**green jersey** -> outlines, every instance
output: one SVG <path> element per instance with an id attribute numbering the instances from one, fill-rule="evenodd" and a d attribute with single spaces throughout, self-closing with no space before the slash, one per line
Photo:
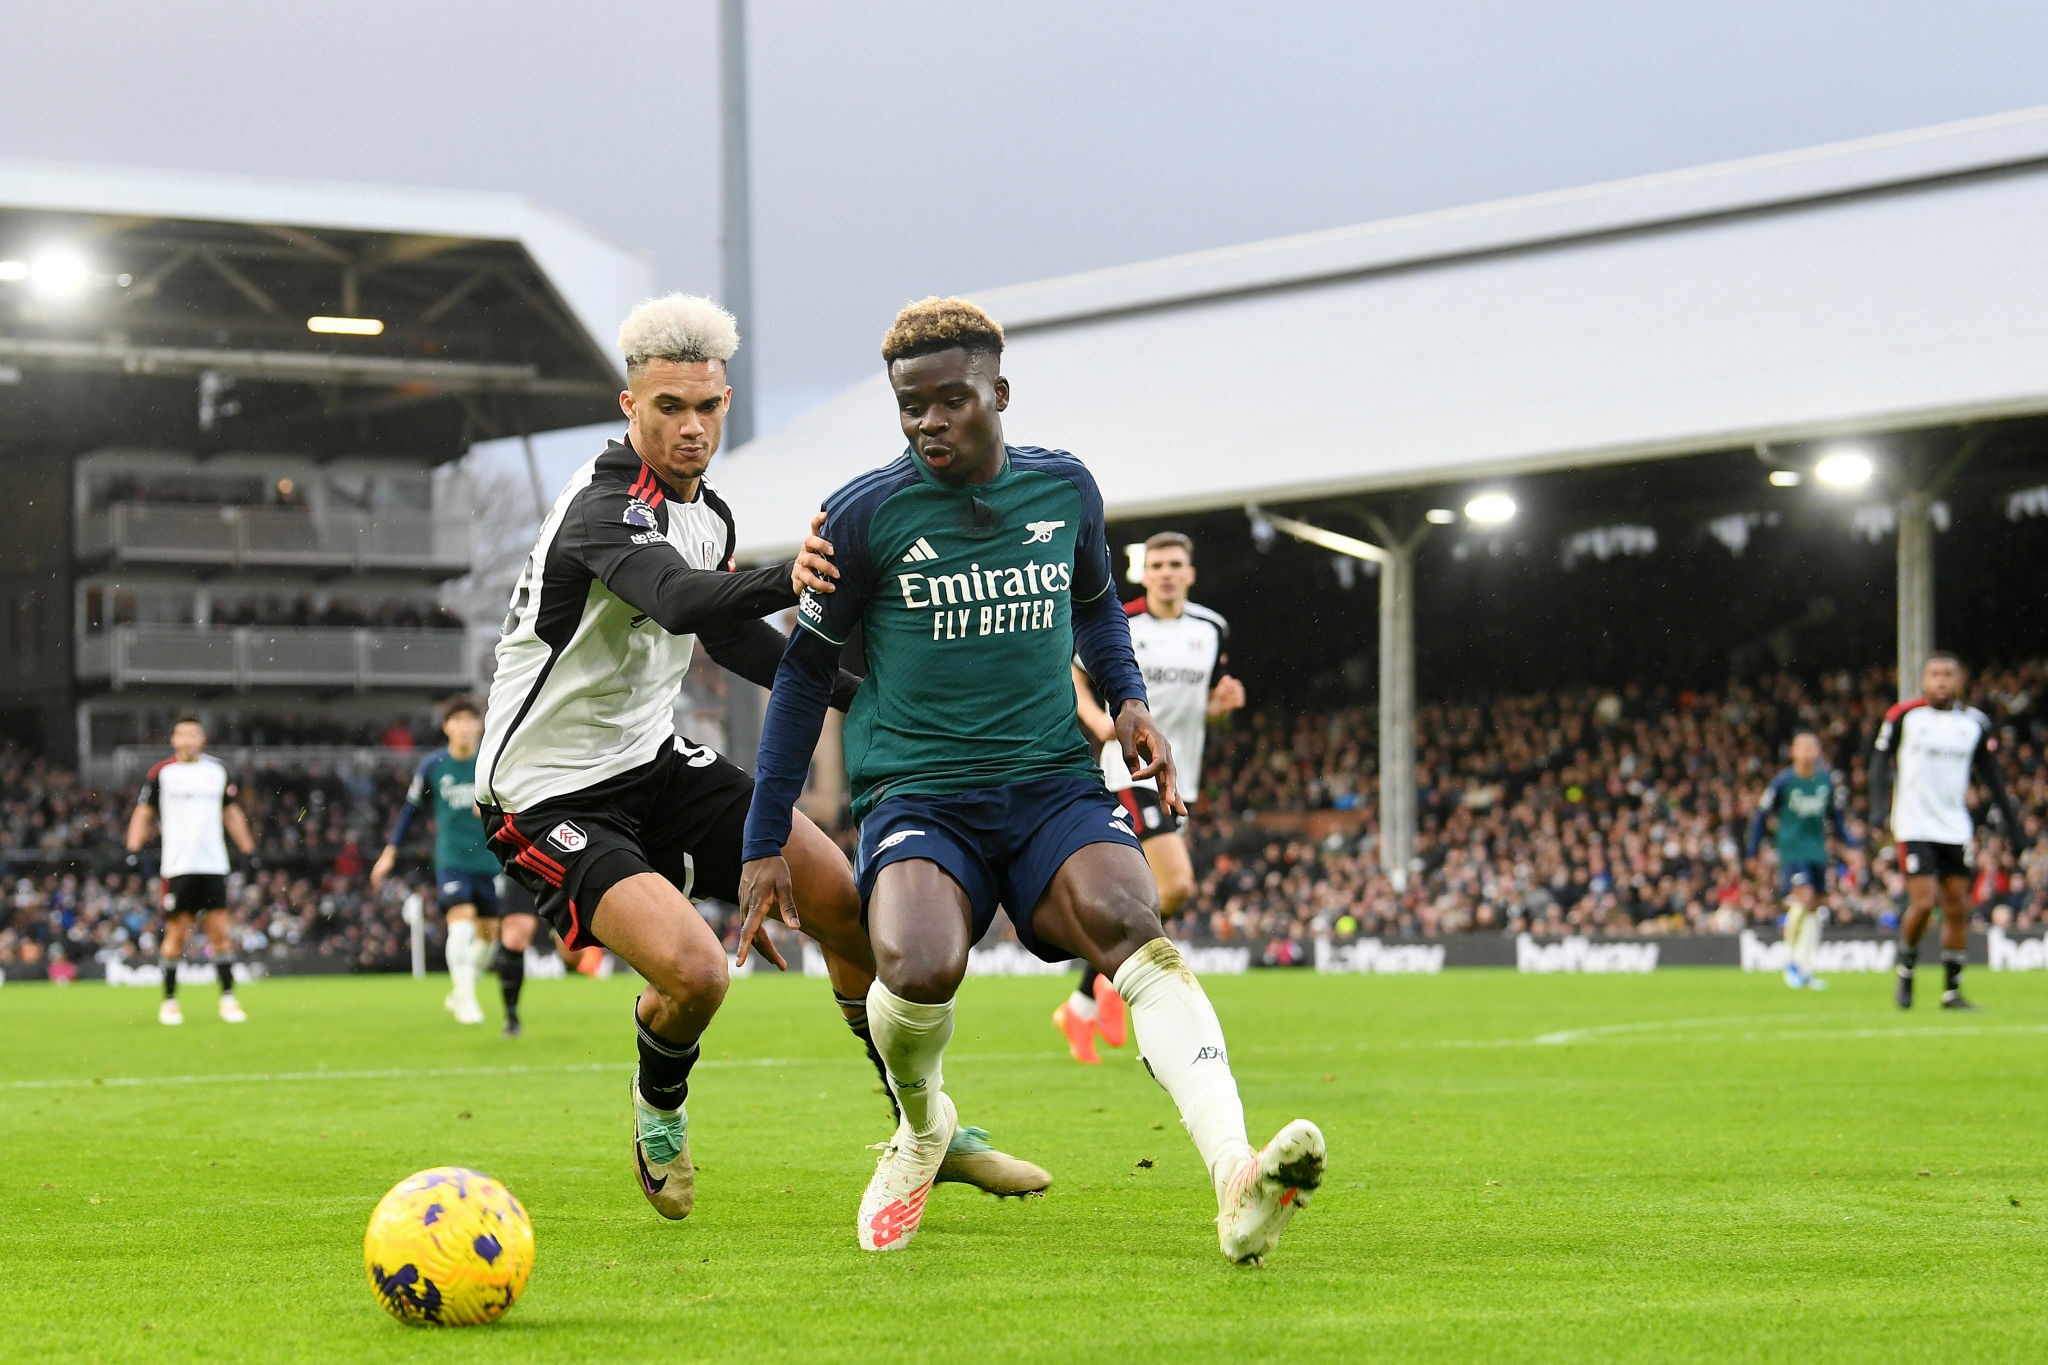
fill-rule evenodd
<path id="1" fill-rule="evenodd" d="M 1781 865 L 1827 863 L 1830 828 L 1847 843 L 1847 833 L 1843 820 L 1845 802 L 1831 770 L 1817 766 L 1812 776 L 1802 777 L 1794 769 L 1786 768 L 1772 782 L 1755 808 L 1749 839 L 1749 851 L 1753 856 L 1759 844 L 1765 821 L 1775 815 L 1776 823 L 1775 843 Z"/>
<path id="2" fill-rule="evenodd" d="M 1069 662 L 1076 648 L 1075 607 L 1105 601 L 1120 622 L 1099 492 L 1082 463 L 1062 452 L 1008 446 L 1004 471 L 986 484 L 955 486 L 940 481 L 912 453 L 847 485 L 827 501 L 826 536 L 841 574 L 835 593 L 803 595 L 798 614 L 799 627 L 832 645 L 843 645 L 859 628 L 869 670 L 848 710 L 843 751 L 857 819 L 888 795 L 956 792 L 1065 773 L 1089 778 L 1098 772 L 1076 717 Z M 1122 695 L 1144 697 L 1134 663 Z"/>
<path id="3" fill-rule="evenodd" d="M 476 758 L 456 759 L 444 748 L 432 752 L 417 769 L 389 842 L 394 845 L 401 845 L 412 822 L 423 808 L 431 803 L 435 834 L 435 866 L 437 871 L 448 870 L 495 874 L 501 867 L 487 847 L 484 829 L 475 809 Z"/>

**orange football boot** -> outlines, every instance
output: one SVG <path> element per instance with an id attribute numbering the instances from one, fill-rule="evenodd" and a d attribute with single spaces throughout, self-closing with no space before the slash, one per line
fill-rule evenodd
<path id="1" fill-rule="evenodd" d="M 1063 1001 L 1054 1013 L 1052 1022 L 1064 1034 L 1074 1060 L 1086 1064 L 1099 1064 L 1100 1060 L 1094 1045 L 1094 1024 L 1074 1010 L 1069 1002 Z"/>
<path id="2" fill-rule="evenodd" d="M 1121 1048 L 1127 1040 L 1127 1013 L 1125 1004 L 1107 976 L 1098 973 L 1092 987 L 1092 993 L 1097 1005 L 1097 1014 L 1093 1026 L 1110 1047 Z"/>

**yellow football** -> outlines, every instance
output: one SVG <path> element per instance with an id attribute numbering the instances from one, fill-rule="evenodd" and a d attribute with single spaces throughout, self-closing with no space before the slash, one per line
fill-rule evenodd
<path id="1" fill-rule="evenodd" d="M 371 1287 L 384 1308 L 401 1321 L 412 1325 L 465 1326 L 493 1322 L 508 1310 L 526 1286 L 534 1255 L 533 1233 L 527 1213 L 504 1185 L 478 1172 L 458 1167 L 438 1167 L 415 1174 L 395 1186 L 376 1206 L 365 1237 L 365 1263 Z"/>

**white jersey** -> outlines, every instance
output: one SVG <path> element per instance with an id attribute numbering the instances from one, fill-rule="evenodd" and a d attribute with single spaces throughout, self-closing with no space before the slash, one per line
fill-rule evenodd
<path id="1" fill-rule="evenodd" d="M 476 773 L 477 800 L 516 813 L 547 799 L 585 789 L 651 762 L 674 737 L 673 710 L 697 640 L 685 623 L 724 614 L 759 617 L 794 603 L 786 565 L 733 573 L 736 534 L 730 511 L 706 481 L 688 502 L 669 496 L 647 465 L 627 446 L 615 441 L 573 475 L 551 510 L 518 580 L 497 652 Z"/>
<path id="2" fill-rule="evenodd" d="M 1143 597 L 1126 605 L 1134 654 L 1145 681 L 1150 712 L 1169 742 L 1184 793 L 1199 792 L 1207 730 L 1209 696 L 1227 656 L 1228 625 L 1218 613 L 1193 603 L 1185 603 L 1182 615 L 1171 619 L 1151 615 Z M 1100 760 L 1106 787 L 1113 792 L 1137 786 L 1157 790 L 1155 777 L 1134 781 L 1116 743 L 1104 745 Z"/>
<path id="3" fill-rule="evenodd" d="M 204 753 L 189 764 L 173 758 L 162 760 L 149 770 L 138 798 L 138 804 L 156 809 L 161 835 L 160 875 L 165 878 L 193 875 L 226 875 L 230 870 L 223 823 L 225 806 L 238 798 L 238 790 L 223 764 Z"/>
<path id="4" fill-rule="evenodd" d="M 1973 766 L 1996 747 L 1991 723 L 1981 710 L 1959 704 L 1947 709 L 1939 709 L 1918 698 L 1891 707 L 1879 732 L 1875 746 L 1880 753 L 1892 755 L 1896 764 L 1889 818 L 1890 831 L 1898 842 L 1924 842 L 1962 846 L 1970 844 L 1974 829 L 1967 802 Z"/>

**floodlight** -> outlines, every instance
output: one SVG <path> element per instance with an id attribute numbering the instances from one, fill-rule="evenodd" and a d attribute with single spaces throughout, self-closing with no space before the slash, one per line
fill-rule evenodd
<path id="1" fill-rule="evenodd" d="M 29 262 L 22 260 L 9 259 L 0 261 L 0 281 L 14 282 L 27 279 L 31 272 Z"/>
<path id="2" fill-rule="evenodd" d="M 1505 493 L 1491 492 L 1478 495 L 1467 502 L 1464 509 L 1465 515 L 1473 522 L 1484 525 L 1499 525 L 1512 520 L 1517 512 L 1517 503 Z"/>
<path id="3" fill-rule="evenodd" d="M 384 323 L 381 319 L 332 316 L 312 316 L 307 319 L 308 330 L 316 333 L 365 336 L 378 336 L 384 331 Z"/>
<path id="4" fill-rule="evenodd" d="M 1456 513 L 1452 509 L 1444 508 L 1432 508 L 1425 512 L 1425 522 L 1434 525 L 1446 525 L 1454 523 L 1456 519 Z"/>
<path id="5" fill-rule="evenodd" d="M 1145 542 L 1129 543 L 1123 547 L 1127 560 L 1126 578 L 1128 582 L 1139 583 L 1143 581 L 1146 553 Z"/>
<path id="6" fill-rule="evenodd" d="M 1861 487 L 1869 482 L 1874 472 L 1874 465 L 1868 456 L 1857 450 L 1842 450 L 1825 456 L 1816 463 L 1814 470 L 1815 477 L 1822 483 L 1834 488 L 1849 489 Z"/>
<path id="7" fill-rule="evenodd" d="M 1803 476 L 1799 471 L 1784 469 L 1770 471 L 1769 482 L 1774 487 L 1786 488 L 1799 486 L 1803 481 Z"/>
<path id="8" fill-rule="evenodd" d="M 32 289 L 40 296 L 54 300 L 74 297 L 84 289 L 89 277 L 88 267 L 83 257 L 70 249 L 56 248 L 36 257 L 30 264 L 29 281 Z"/>

